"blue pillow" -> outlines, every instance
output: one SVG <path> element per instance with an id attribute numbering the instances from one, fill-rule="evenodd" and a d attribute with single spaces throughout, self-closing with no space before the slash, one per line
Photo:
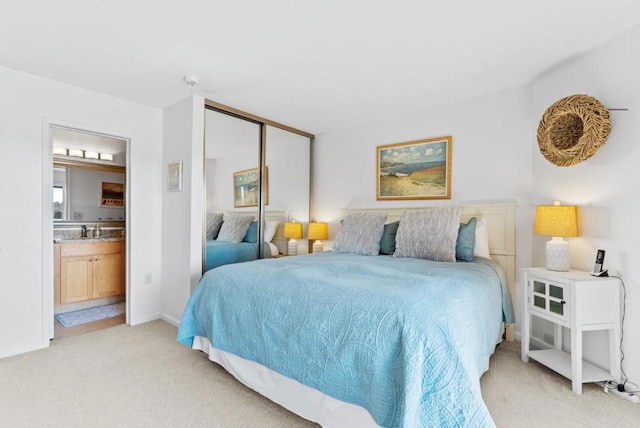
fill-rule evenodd
<path id="1" fill-rule="evenodd" d="M 380 243 L 380 249 L 379 253 L 383 255 L 393 255 L 395 251 L 396 247 L 396 235 L 399 225 L 399 221 L 395 221 L 384 225 L 384 229 L 382 237 Z"/>
<path id="2" fill-rule="evenodd" d="M 462 261 L 474 261 L 475 232 L 477 221 L 477 217 L 472 217 L 466 224 L 462 223 L 460 225 L 456 245 L 456 259 Z"/>
<path id="3" fill-rule="evenodd" d="M 253 221 L 250 225 L 243 239 L 243 242 L 256 243 L 257 243 L 257 221 Z"/>

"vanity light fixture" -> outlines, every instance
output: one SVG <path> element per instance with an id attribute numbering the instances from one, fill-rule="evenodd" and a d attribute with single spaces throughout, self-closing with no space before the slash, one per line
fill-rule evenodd
<path id="1" fill-rule="evenodd" d="M 553 238 L 546 245 L 546 266 L 548 270 L 559 271 L 569 271 L 570 266 L 569 259 L 569 243 L 564 241 L 563 237 L 580 237 L 580 232 L 579 215 L 577 206 L 560 205 L 556 200 L 555 205 L 544 205 L 536 207 L 534 226 L 534 234 L 550 236 Z"/>
<path id="2" fill-rule="evenodd" d="M 315 240 L 313 247 L 313 253 L 319 252 L 323 252 L 323 245 L 322 240 L 328 239 L 328 224 L 324 222 L 315 222 L 309 224 L 308 237 L 309 240 Z"/>
<path id="3" fill-rule="evenodd" d="M 294 222 L 286 222 L 284 230 L 284 237 L 289 239 L 288 244 L 288 256 L 294 256 L 298 254 L 298 244 L 296 240 L 302 238 L 302 224 Z"/>
<path id="4" fill-rule="evenodd" d="M 113 161 L 113 154 L 103 153 L 92 151 L 86 151 L 79 149 L 68 149 L 60 147 L 53 147 L 52 151 L 53 155 L 57 155 L 78 157 L 88 159 L 96 160 Z"/>

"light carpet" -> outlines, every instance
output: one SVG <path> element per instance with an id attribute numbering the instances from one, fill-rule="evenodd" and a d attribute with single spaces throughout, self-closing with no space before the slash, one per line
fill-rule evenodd
<path id="1" fill-rule="evenodd" d="M 54 340 L 50 348 L 0 360 L 0 426 L 15 427 L 217 427 L 313 427 L 317 425 L 298 417 L 242 385 L 219 366 L 209 361 L 205 354 L 186 348 L 176 342 L 176 328 L 162 321 L 155 321 L 133 327 L 123 325 L 66 339 Z M 583 396 L 572 394 L 570 381 L 534 362 L 526 364 L 520 361 L 519 342 L 500 344 L 491 359 L 491 368 L 481 379 L 483 395 L 498 428 L 637 426 L 640 419 L 640 406 L 604 392 L 596 385 L 585 385 Z"/>
<path id="2" fill-rule="evenodd" d="M 64 327 L 68 327 L 83 324 L 121 315 L 126 311 L 125 302 L 99 306 L 55 315 L 55 319 L 59 321 Z"/>

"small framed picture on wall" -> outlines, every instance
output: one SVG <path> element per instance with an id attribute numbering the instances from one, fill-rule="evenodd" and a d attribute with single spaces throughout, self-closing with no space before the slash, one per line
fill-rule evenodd
<path id="1" fill-rule="evenodd" d="M 176 162 L 170 163 L 168 165 L 168 181 L 167 190 L 173 192 L 177 192 L 182 191 L 182 164 L 181 160 Z"/>

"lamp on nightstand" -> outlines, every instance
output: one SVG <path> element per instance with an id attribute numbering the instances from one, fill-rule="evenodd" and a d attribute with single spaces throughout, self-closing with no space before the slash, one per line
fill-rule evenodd
<path id="1" fill-rule="evenodd" d="M 313 247 L 313 253 L 319 252 L 323 252 L 323 247 L 322 240 L 328 239 L 328 227 L 327 223 L 321 222 L 309 223 L 308 236 L 308 240 L 315 240 Z"/>
<path id="2" fill-rule="evenodd" d="M 557 201 L 554 205 L 542 205 L 536 207 L 536 211 L 534 225 L 534 234 L 550 236 L 553 238 L 546 245 L 546 265 L 547 269 L 555 271 L 569 271 L 569 246 L 568 242 L 564 241 L 563 237 L 576 237 L 580 236 L 579 214 L 577 206 L 560 205 Z"/>
<path id="3" fill-rule="evenodd" d="M 302 224 L 293 222 L 289 223 L 285 223 L 284 232 L 284 237 L 289 239 L 288 244 L 288 255 L 293 256 L 297 255 L 298 251 L 298 244 L 296 240 L 302 238 Z"/>

